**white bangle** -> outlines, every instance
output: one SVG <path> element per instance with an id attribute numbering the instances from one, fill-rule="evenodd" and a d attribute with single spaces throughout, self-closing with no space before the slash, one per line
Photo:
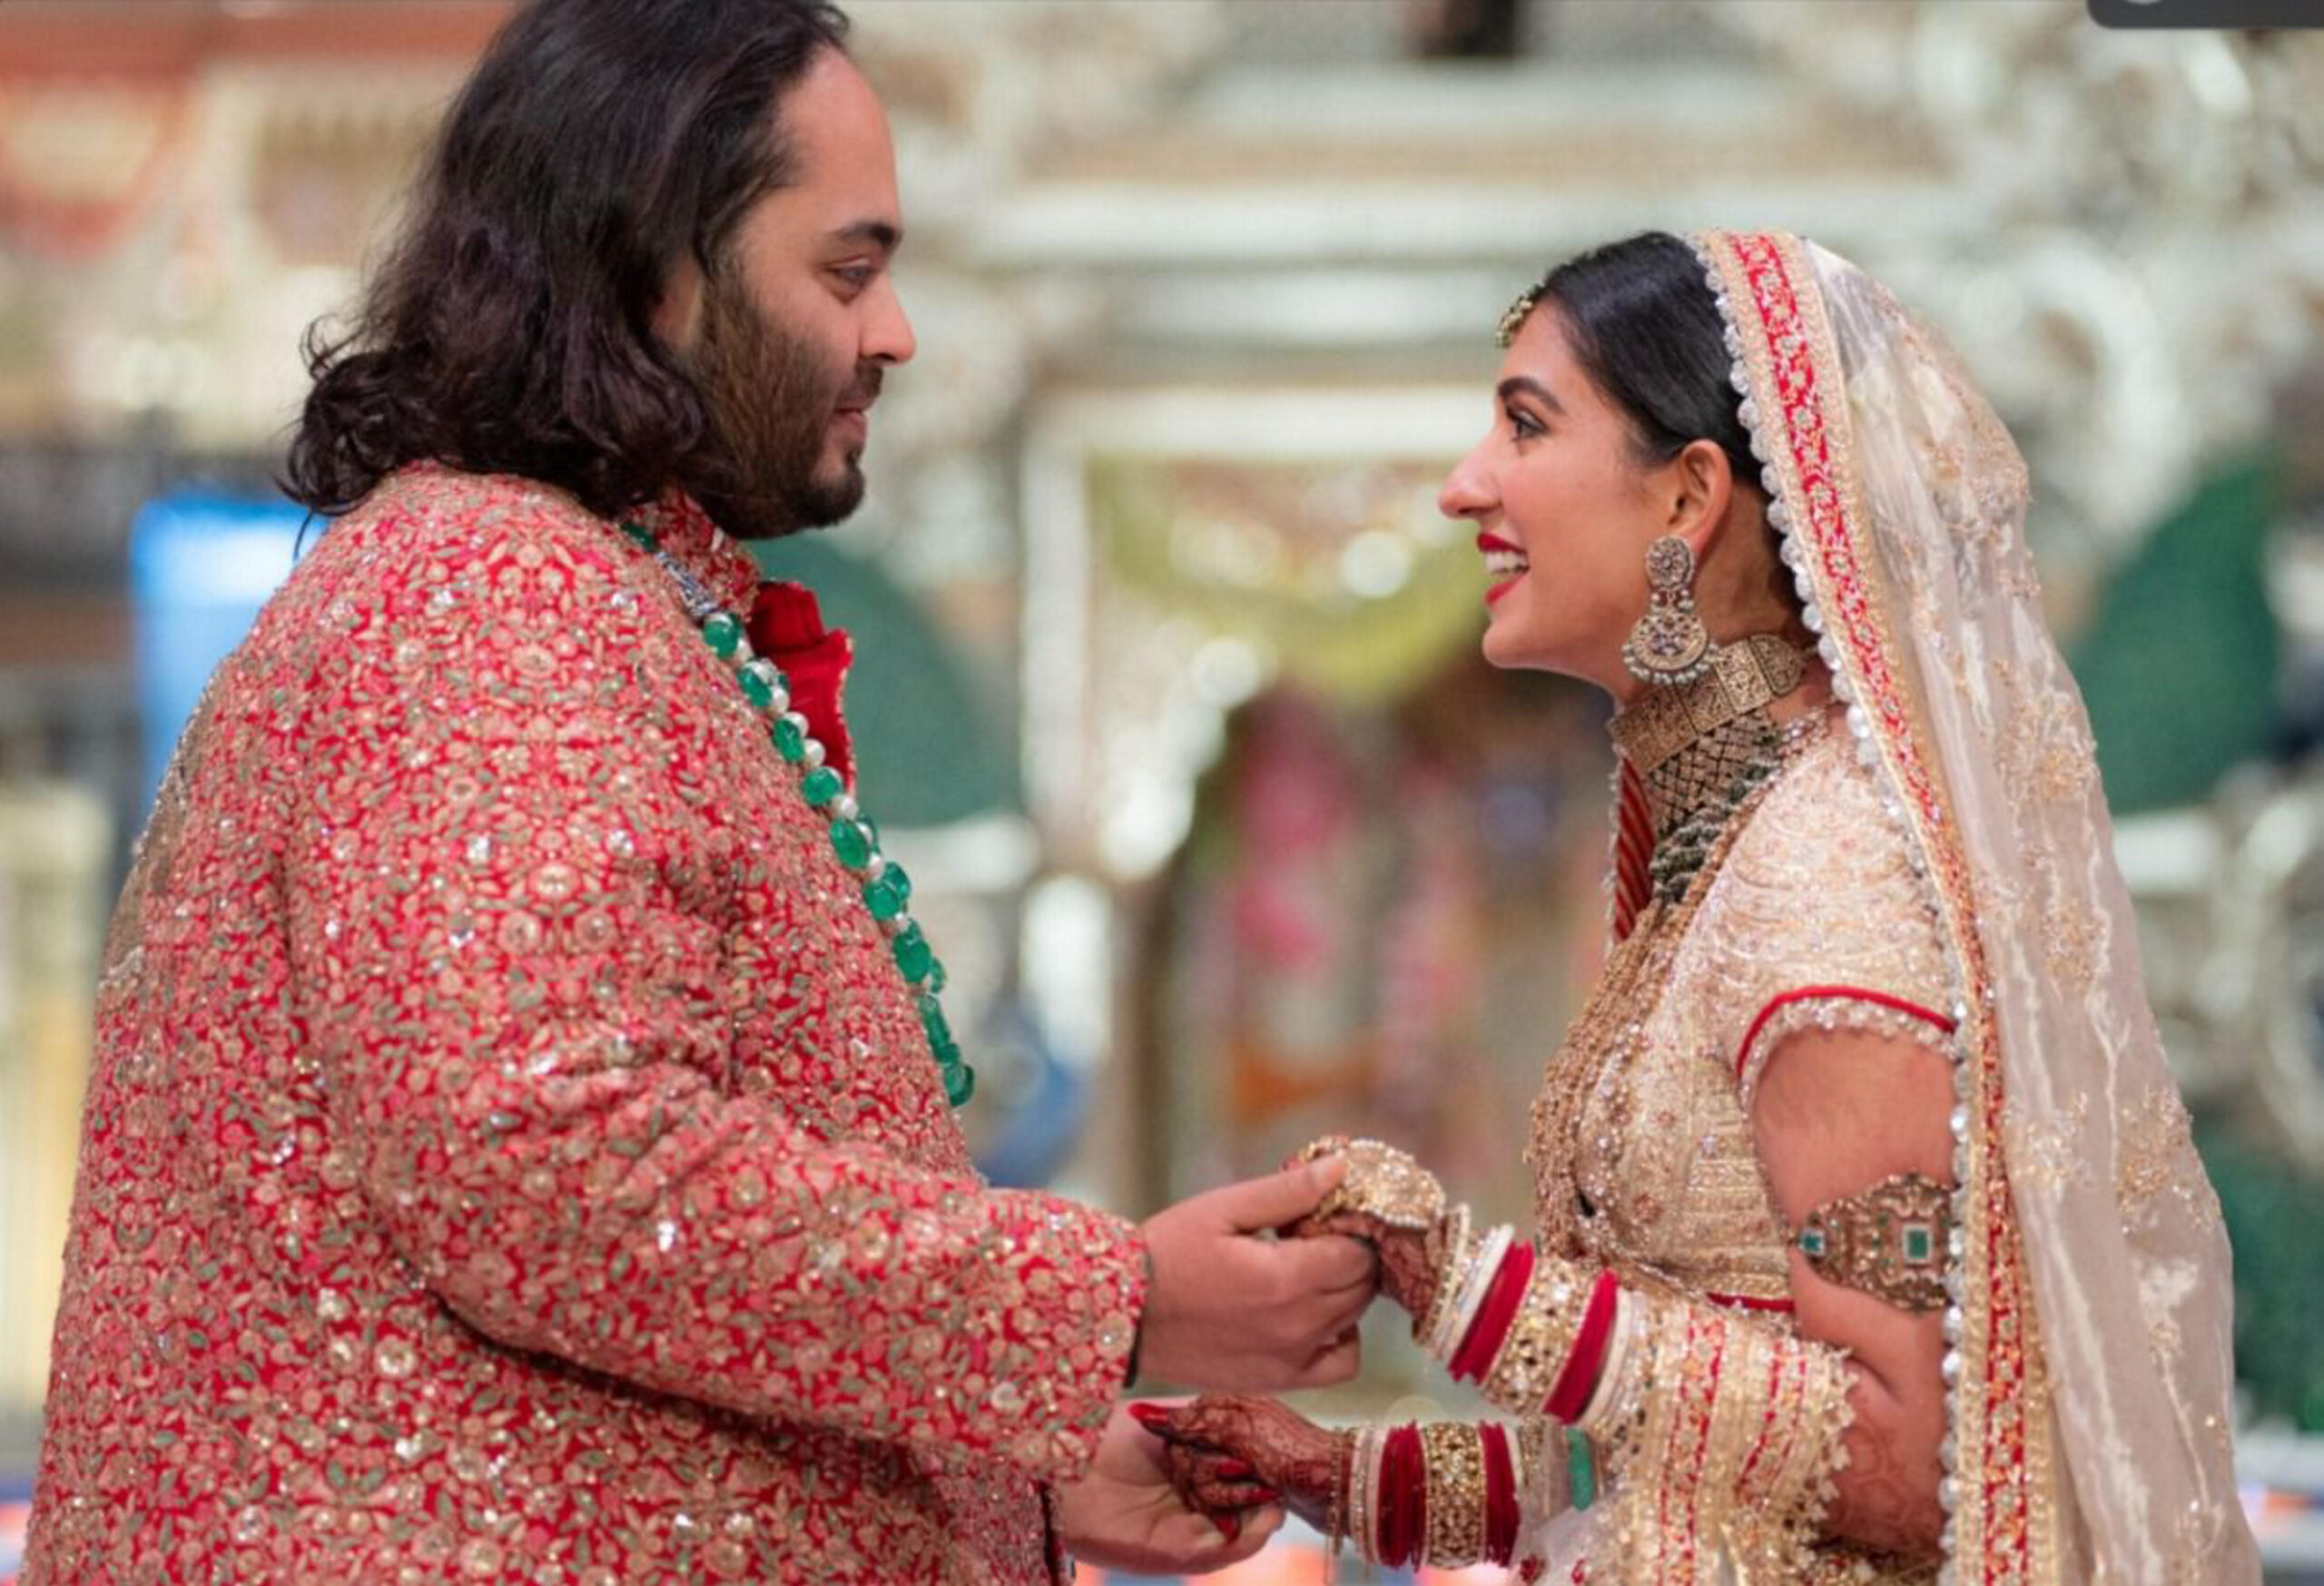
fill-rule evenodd
<path id="1" fill-rule="evenodd" d="M 1364 1449 L 1362 1479 L 1367 1496 L 1365 1526 L 1359 1539 L 1360 1548 L 1367 1564 L 1376 1564 L 1379 1561 L 1377 1530 L 1380 1510 L 1378 1489 L 1386 1439 L 1386 1428 L 1375 1425 L 1364 1428 L 1367 1440 Z"/>
<path id="2" fill-rule="evenodd" d="M 1524 1506 L 1527 1492 L 1525 1483 L 1527 1468 L 1522 1447 L 1523 1440 L 1517 1426 L 1502 1424 L 1503 1439 L 1510 1464 L 1511 1492 L 1520 1510 L 1520 1533 L 1524 1528 Z"/>
<path id="3" fill-rule="evenodd" d="M 1433 1298 L 1427 1319 L 1429 1325 L 1424 1336 L 1416 1330 L 1415 1340 L 1433 1355 L 1442 1355 L 1441 1342 L 1459 1309 L 1479 1246 L 1470 1235 L 1466 1205 L 1461 1205 L 1452 1214 L 1455 1236 L 1448 1245 L 1446 1259 L 1440 1273 L 1438 1292 Z"/>
<path id="4" fill-rule="evenodd" d="M 1546 1415 L 1521 1422 L 1519 1433 L 1512 1439 L 1512 1453 L 1532 1477 L 1532 1489 L 1520 1485 L 1521 1514 L 1536 1519 L 1553 1517 L 1566 1510 L 1569 1496 L 1563 1429 Z M 1532 1458 L 1517 1452 L 1527 1442 L 1533 1444 Z"/>
<path id="5" fill-rule="evenodd" d="M 1472 1246 L 1472 1256 L 1457 1276 L 1457 1287 L 1437 1317 L 1437 1329 L 1429 1341 L 1430 1352 L 1442 1360 L 1449 1361 L 1473 1315 L 1473 1308 L 1507 1245 L 1510 1231 L 1505 1226 L 1498 1226 Z M 1453 1281 L 1453 1275 L 1447 1273 L 1447 1283 Z"/>
<path id="6" fill-rule="evenodd" d="M 1630 1295 L 1627 1290 L 1617 1290 L 1616 1313 L 1610 1331 L 1610 1341 L 1591 1397 L 1573 1424 L 1595 1437 L 1604 1431 L 1601 1422 L 1615 1398 L 1626 1363 L 1636 1319 Z"/>
<path id="7" fill-rule="evenodd" d="M 1457 1305 L 1449 1309 L 1445 1335 L 1434 1344 L 1433 1353 L 1448 1365 L 1475 1323 L 1492 1283 L 1515 1240 L 1511 1226 L 1499 1225 L 1487 1236 L 1479 1256 L 1467 1276 Z"/>

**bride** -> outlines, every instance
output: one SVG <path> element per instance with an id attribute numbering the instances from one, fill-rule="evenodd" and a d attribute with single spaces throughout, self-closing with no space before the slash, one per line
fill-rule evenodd
<path id="1" fill-rule="evenodd" d="M 1274 1401 L 1210 1397 L 1172 1413 L 1147 1409 L 1183 1493 L 1216 1512 L 1282 1496 L 1313 1522 L 1387 1564 L 1514 1563 L 1527 1581 L 2253 1581 L 2258 1563 L 2231 1481 L 2229 1249 L 2148 1010 L 2083 709 L 2045 626 L 2024 532 L 2026 474 L 2011 439 L 1945 350 L 1863 271 L 1784 233 L 1654 234 L 1606 246 L 1560 266 L 1509 310 L 1492 429 L 1443 487 L 1444 510 L 1474 522 L 1492 576 L 1486 656 L 1596 682 L 1619 703 L 1610 959 L 1544 1078 L 1527 1149 L 1536 1187 L 1531 1237 L 1481 1226 L 1414 1162 L 1374 1142 L 1317 1142 L 1350 1157 L 1349 1177 L 1308 1226 L 1367 1236 L 1421 1341 L 1512 1421 L 1328 1431 Z"/>

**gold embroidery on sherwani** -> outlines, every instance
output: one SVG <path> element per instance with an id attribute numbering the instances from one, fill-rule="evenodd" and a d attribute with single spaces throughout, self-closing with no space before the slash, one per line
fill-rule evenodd
<path id="1" fill-rule="evenodd" d="M 940 1089 L 915 1001 L 789 770 L 655 568 L 605 523 L 521 480 L 404 470 L 328 530 L 220 672 L 158 805 L 108 954 L 26 1571 L 41 1581 L 514 1580 L 597 1582 L 724 1579 L 1028 1585 L 1050 1580 L 1039 1488 L 1085 1463 L 1115 1403 L 1144 1286 L 1135 1226 L 1049 1196 L 983 1189 Z M 656 532 L 732 605 L 747 605 L 757 569 L 698 512 L 659 507 Z"/>

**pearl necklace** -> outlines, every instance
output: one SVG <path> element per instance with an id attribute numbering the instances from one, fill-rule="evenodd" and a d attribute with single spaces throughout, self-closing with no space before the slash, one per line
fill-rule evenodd
<path id="1" fill-rule="evenodd" d="M 828 820 L 832 849 L 843 865 L 861 881 L 862 898 L 887 940 L 896 966 L 916 995 L 918 1011 L 942 1078 L 946 1098 L 955 1109 L 965 1105 L 975 1091 L 975 1070 L 967 1065 L 939 1002 L 947 974 L 907 907 L 912 885 L 905 870 L 881 854 L 876 824 L 851 796 L 804 716 L 792 710 L 787 680 L 772 662 L 752 653 L 743 622 L 724 608 L 699 579 L 662 547 L 649 528 L 626 519 L 620 529 L 671 576 L 684 608 L 714 655 L 730 665 L 742 694 L 767 725 L 772 744 L 783 762 L 796 769 L 803 799 Z"/>

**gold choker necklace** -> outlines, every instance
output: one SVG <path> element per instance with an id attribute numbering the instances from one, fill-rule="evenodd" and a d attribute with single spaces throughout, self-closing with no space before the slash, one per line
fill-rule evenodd
<path id="1" fill-rule="evenodd" d="M 1640 776 L 1653 819 L 1655 843 L 1649 872 L 1655 897 L 1676 901 L 1736 810 L 1779 768 L 1788 749 L 1806 731 L 1777 731 L 1768 707 L 1800 686 L 1807 674 L 1803 654 L 1780 637 L 1761 633 L 1716 648 L 1707 672 L 1686 685 L 1654 687 L 1614 717 L 1609 726 L 1618 750 Z"/>

